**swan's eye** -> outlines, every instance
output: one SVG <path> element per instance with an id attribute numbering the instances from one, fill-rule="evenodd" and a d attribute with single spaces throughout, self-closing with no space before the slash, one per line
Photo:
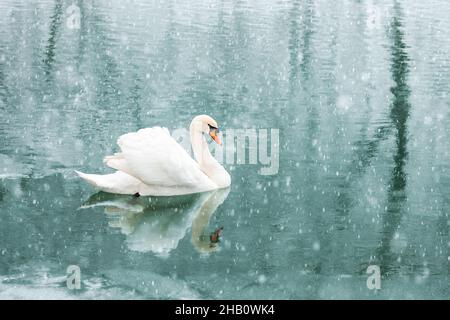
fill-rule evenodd
<path id="1" fill-rule="evenodd" d="M 215 130 L 218 134 L 219 130 L 217 127 L 216 127 L 209 124 L 208 124 L 210 131 Z"/>

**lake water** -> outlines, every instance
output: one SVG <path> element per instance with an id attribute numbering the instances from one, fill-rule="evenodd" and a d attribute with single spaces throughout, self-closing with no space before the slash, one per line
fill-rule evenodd
<path id="1" fill-rule="evenodd" d="M 250 1 L 1 1 L 0 6 L 0 298 L 89 299 L 273 299 L 450 299 L 450 111 L 450 25 L 448 1 Z M 277 170 L 263 176 L 260 153 L 255 164 L 223 161 L 233 180 L 230 190 L 171 198 L 137 198 L 98 193 L 75 175 L 74 170 L 95 173 L 114 172 L 103 165 L 102 158 L 118 150 L 116 139 L 122 134 L 158 124 L 173 130 L 187 128 L 192 118 L 203 112 L 216 118 L 222 130 L 250 128 L 279 133 Z M 66 284 L 67 267 L 77 265 L 81 273 L 81 290 L 69 289 Z M 367 268 L 372 265 L 381 268 L 381 290 L 369 290 Z M 211 243 L 209 235 L 223 226 L 220 243 Z"/>

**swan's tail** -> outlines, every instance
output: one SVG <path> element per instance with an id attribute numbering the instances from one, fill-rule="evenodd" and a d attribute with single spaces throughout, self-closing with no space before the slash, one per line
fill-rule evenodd
<path id="1" fill-rule="evenodd" d="M 76 172 L 78 176 L 93 186 L 97 188 L 102 188 L 99 186 L 103 185 L 101 175 L 89 174 L 88 174 L 75 170 L 75 174 Z"/>
<path id="2" fill-rule="evenodd" d="M 140 191 L 141 182 L 135 178 L 125 173 L 120 171 L 110 174 L 101 175 L 97 174 L 88 174 L 81 172 L 75 170 L 79 177 L 96 188 L 102 191 L 110 193 L 125 194 L 134 194 Z"/>
<path id="3" fill-rule="evenodd" d="M 140 180 L 124 172 L 120 171 L 110 174 L 88 174 L 74 170 L 78 176 L 97 189 L 108 193 L 132 195 L 138 194 L 144 196 L 152 195 L 157 196 L 179 195 L 187 193 L 181 193 L 173 194 L 173 188 L 169 187 L 157 187 L 145 184 Z M 189 189 L 183 189 L 184 191 Z"/>
<path id="4" fill-rule="evenodd" d="M 113 173 L 107 174 L 90 174 L 81 172 L 75 170 L 79 177 L 91 185 L 100 190 L 105 192 L 121 194 L 134 194 L 138 193 L 143 194 L 151 194 L 151 191 L 148 186 L 146 186 L 139 180 L 121 171 L 117 171 Z"/>

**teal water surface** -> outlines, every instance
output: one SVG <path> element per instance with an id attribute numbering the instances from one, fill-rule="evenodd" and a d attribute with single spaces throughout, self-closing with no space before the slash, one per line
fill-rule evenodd
<path id="1" fill-rule="evenodd" d="M 446 0 L 425 1 L 299 1 L 80 1 L 5 1 L 0 2 L 0 298 L 96 299 L 450 299 L 450 252 L 449 223 L 450 201 L 450 36 L 449 6 Z M 165 126 L 171 130 L 187 128 L 193 116 L 205 113 L 215 117 L 222 130 L 245 128 L 279 130 L 279 167 L 275 174 L 261 175 L 262 164 L 224 163 L 233 180 L 229 190 L 169 198 L 118 196 L 97 192 L 78 178 L 73 170 L 94 173 L 113 173 L 102 162 L 103 157 L 117 151 L 116 140 L 121 134 L 156 125 Z M 81 290 L 70 290 L 66 284 L 66 269 L 73 264 L 81 270 Z M 371 265 L 380 266 L 381 290 L 369 290 L 367 269 Z M 209 235 L 223 226 L 220 242 L 212 243 Z"/>

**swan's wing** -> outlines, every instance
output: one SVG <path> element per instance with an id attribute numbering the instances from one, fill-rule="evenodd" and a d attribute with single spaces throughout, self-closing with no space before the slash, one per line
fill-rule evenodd
<path id="1" fill-rule="evenodd" d="M 213 189 L 217 186 L 200 170 L 199 166 L 175 140 L 170 135 L 167 129 L 159 127 L 154 127 L 140 130 L 120 136 L 117 142 L 121 149 L 121 152 L 105 158 L 105 163 L 111 167 L 129 174 L 148 185 L 153 185 L 167 187 L 177 187 L 197 189 L 204 191 Z"/>

